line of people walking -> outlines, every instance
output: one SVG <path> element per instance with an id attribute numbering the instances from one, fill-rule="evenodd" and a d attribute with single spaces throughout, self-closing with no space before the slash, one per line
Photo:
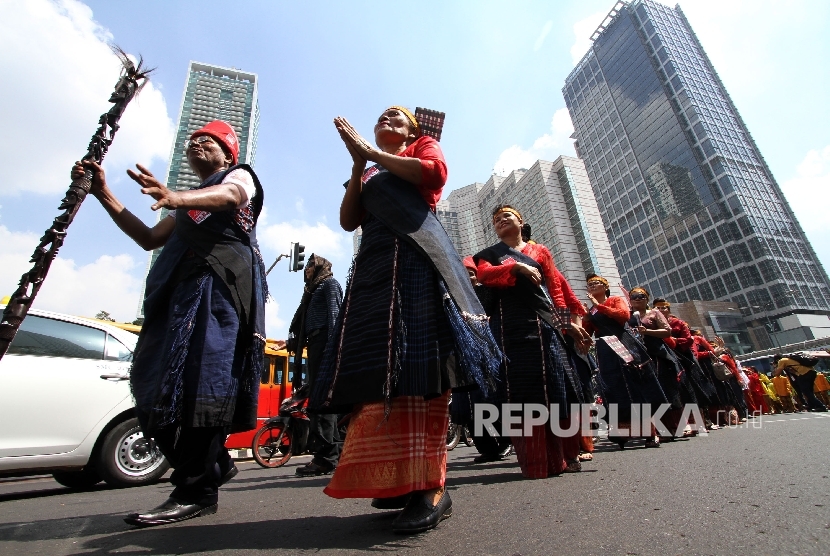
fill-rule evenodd
<path id="1" fill-rule="evenodd" d="M 671 418 L 679 423 L 685 405 L 698 403 L 707 428 L 748 416 L 738 366 L 723 345 L 713 346 L 672 314 L 667 300 L 651 299 L 645 288 L 633 288 L 628 299 L 612 295 L 609 282 L 601 276 L 588 276 L 586 305 L 558 270 L 548 249 L 532 240 L 529 227 L 515 206 L 495 206 L 492 222 L 500 241 L 463 262 L 434 213 L 447 179 L 447 166 L 432 122 L 422 122 L 404 106 L 391 106 L 380 114 L 374 127 L 375 148 L 342 116 L 332 122 L 353 162 L 340 209 L 340 224 L 346 232 L 362 227 L 362 240 L 342 296 L 327 261 L 315 254 L 305 269 L 306 289 L 291 325 L 294 354 L 309 346 L 309 410 L 316 415 L 312 433 L 317 446 L 313 461 L 298 470 L 298 475 L 334 474 L 323 492 L 334 498 L 368 498 L 375 509 L 401 509 L 391 526 L 396 534 L 425 532 L 453 514 L 452 500 L 446 486 L 448 407 L 450 392 L 467 393 L 472 404 L 493 401 L 558 407 L 556 432 L 546 424 L 529 426 L 529 435 L 512 439 L 523 477 L 535 479 L 579 471 L 593 451 L 591 436 L 580 434 L 580 418 L 569 406 L 599 401 L 618 410 L 621 426 L 631 422 L 635 404 L 671 404 Z M 188 191 L 171 191 L 142 166 L 127 172 L 153 200 L 152 208 L 172 211 L 151 229 L 131 214 L 107 187 L 103 168 L 87 160 L 72 167 L 73 180 L 92 172 L 90 193 L 99 200 L 118 227 L 145 249 L 165 247 L 148 276 L 144 306 L 146 319 L 139 338 L 130 380 L 144 436 L 154 439 L 174 467 L 171 496 L 156 508 L 127 515 L 126 522 L 144 528 L 216 513 L 220 487 L 239 472 L 222 444 L 226 434 L 256 427 L 256 404 L 264 343 L 264 304 L 268 294 L 264 268 L 256 239 L 256 224 L 264 203 L 264 190 L 251 167 L 238 163 L 239 141 L 231 125 L 214 120 L 192 134 L 186 145 L 186 159 L 203 183 Z M 341 447 L 334 415 L 349 415 L 348 433 Z M 649 447 L 660 447 L 660 430 L 641 431 Z M 504 456 L 504 441 L 491 438 L 492 460 Z M 611 437 L 623 448 L 630 439 L 612 429 Z"/>

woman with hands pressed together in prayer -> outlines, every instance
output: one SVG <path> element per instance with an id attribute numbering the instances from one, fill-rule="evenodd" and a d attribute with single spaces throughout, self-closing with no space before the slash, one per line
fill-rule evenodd
<path id="1" fill-rule="evenodd" d="M 405 508 L 392 524 L 395 533 L 414 533 L 430 529 L 452 513 L 452 503 L 445 489 L 449 392 L 454 388 L 488 388 L 501 356 L 489 331 L 486 318 L 461 260 L 434 214 L 447 177 L 447 167 L 437 140 L 422 133 L 419 122 L 407 109 L 396 105 L 382 112 L 374 127 L 376 149 L 343 117 L 334 118 L 334 125 L 352 159 L 352 170 L 341 205 L 340 222 L 345 231 L 362 230 L 362 242 L 355 259 L 334 334 L 328 343 L 310 401 L 312 410 L 353 413 L 339 464 L 325 493 L 336 498 L 373 498 L 372 506 L 381 509 Z"/>

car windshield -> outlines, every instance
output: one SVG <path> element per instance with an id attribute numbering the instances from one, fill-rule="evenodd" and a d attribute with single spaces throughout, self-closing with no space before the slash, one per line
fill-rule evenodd
<path id="1" fill-rule="evenodd" d="M 110 360 L 114 360 L 127 362 L 131 362 L 135 345 L 135 341 L 131 342 L 131 346 L 129 347 L 111 335 L 107 335 L 107 342 L 106 346 L 105 359 Z"/>

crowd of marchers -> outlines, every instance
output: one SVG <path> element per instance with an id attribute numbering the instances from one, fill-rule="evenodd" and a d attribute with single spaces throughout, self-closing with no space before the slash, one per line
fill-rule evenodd
<path id="1" fill-rule="evenodd" d="M 306 387 L 316 449 L 314 460 L 297 472 L 305 477 L 334 473 L 324 492 L 332 498 L 368 498 L 376 510 L 401 510 L 390 526 L 399 535 L 426 531 L 453 514 L 446 472 L 450 392 L 460 419 L 481 403 L 540 404 L 558 409 L 556 430 L 569 431 L 581 415 L 570 413 L 571 404 L 601 403 L 615 408 L 619 425 L 608 436 L 622 448 L 633 438 L 620 432 L 629 427 L 634 407 L 670 405 L 663 419 L 669 429 L 683 436 L 741 421 L 766 408 L 827 410 L 807 384 L 817 376 L 809 361 L 780 357 L 772 390 L 752 369 L 742 369 L 721 340 L 711 343 L 671 313 L 671 304 L 636 286 L 625 296 L 611 295 L 611 284 L 601 276 L 589 275 L 583 288 L 567 283 L 546 246 L 532 241 L 530 225 L 517 208 L 503 203 L 492 209 L 492 225 L 500 241 L 462 261 L 434 212 L 447 180 L 447 165 L 439 145 L 440 127 L 399 105 L 382 111 L 374 127 L 375 148 L 342 116 L 332 122 L 353 164 L 339 210 L 343 230 L 362 229 L 362 239 L 342 295 L 328 261 L 315 253 L 305 269 L 306 287 L 292 323 L 289 349 L 298 357 L 307 346 L 310 382 Z M 264 304 L 268 296 L 264 267 L 256 239 L 256 226 L 267 192 L 250 166 L 239 163 L 239 140 L 231 124 L 216 120 L 195 131 L 185 145 L 187 160 L 202 183 L 188 191 L 171 191 L 142 166 L 127 172 L 153 200 L 152 208 L 171 211 L 151 228 L 140 221 L 113 195 L 101 166 L 89 161 L 75 163 L 73 180 L 92 173 L 90 191 L 121 230 L 145 249 L 164 248 L 148 275 L 144 303 L 145 320 L 136 348 L 130 383 L 143 433 L 154 441 L 173 466 L 171 497 L 157 507 L 125 516 L 128 523 L 143 527 L 168 524 L 217 512 L 220 487 L 239 473 L 223 443 L 228 433 L 255 428 L 260 369 L 263 365 Z M 558 433 L 542 423 L 511 439 L 522 475 L 530 480 L 579 471 L 594 451 L 591 435 Z M 508 449 L 504 438 L 477 438 L 482 462 L 503 457 Z M 673 439 L 653 429 L 641 431 L 646 447 L 656 448 Z M 701 408 L 697 420 L 685 417 L 688 404 Z M 342 420 L 349 420 L 344 442 L 335 431 Z M 340 196 L 338 184 L 323 184 L 321 191 Z"/>

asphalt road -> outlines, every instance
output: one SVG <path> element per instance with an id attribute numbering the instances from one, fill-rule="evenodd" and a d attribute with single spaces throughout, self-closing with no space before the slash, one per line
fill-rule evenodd
<path id="1" fill-rule="evenodd" d="M 462 445 L 450 453 L 447 483 L 454 502 L 454 515 L 429 533 L 403 538 L 389 532 L 394 513 L 372 510 L 367 500 L 332 500 L 321 492 L 328 478 L 295 478 L 294 471 L 309 458 L 294 458 L 282 469 L 265 470 L 250 462 L 240 462 L 240 474 L 222 490 L 218 514 L 160 528 L 134 529 L 121 521 L 124 513 L 151 508 L 166 499 L 170 483 L 124 490 L 102 488 L 76 493 L 47 478 L 0 482 L 0 554 L 199 554 L 304 553 L 345 554 L 360 553 L 529 555 L 534 554 L 830 554 L 830 417 L 823 413 L 765 417 L 760 425 L 721 430 L 704 437 L 676 441 L 656 449 L 645 449 L 640 442 L 622 452 L 608 443 L 598 444 L 594 462 L 584 464 L 583 472 L 542 480 L 522 480 L 515 457 L 495 464 L 476 465 L 471 462 L 477 451 Z"/>

